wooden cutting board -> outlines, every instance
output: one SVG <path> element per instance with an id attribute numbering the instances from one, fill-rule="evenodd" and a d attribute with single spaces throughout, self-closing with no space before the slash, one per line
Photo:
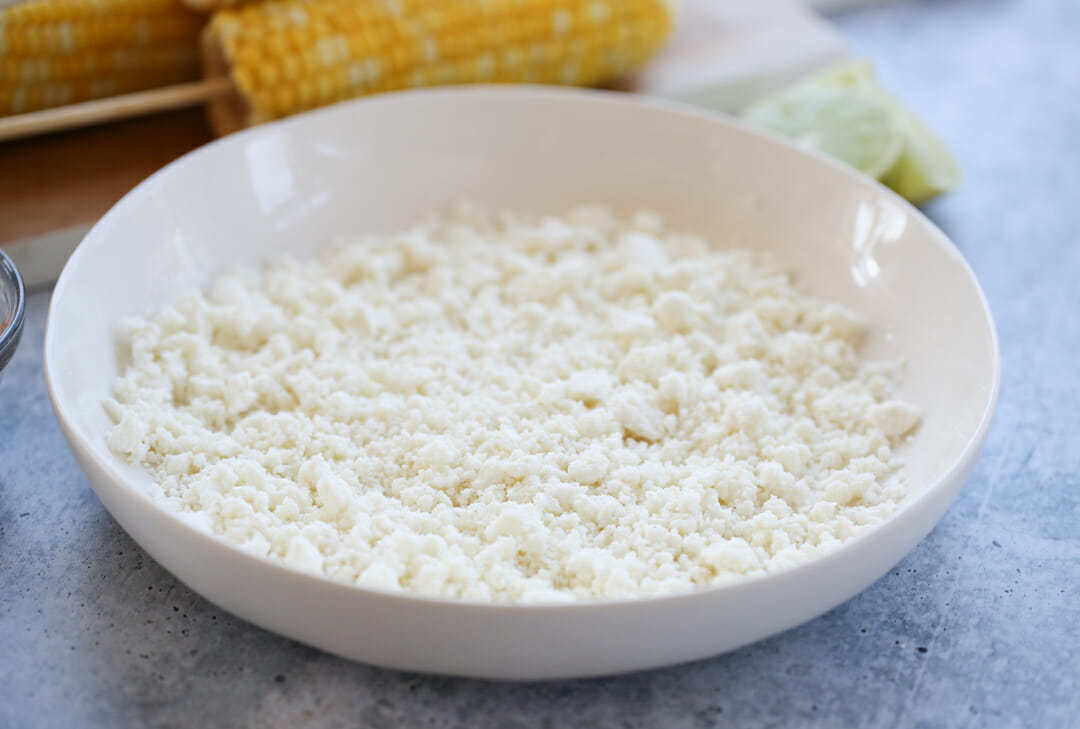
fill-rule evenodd
<path id="1" fill-rule="evenodd" d="M 212 139 L 201 109 L 188 109 L 0 144 L 0 245 L 14 259 L 29 286 L 49 284 L 57 276 L 68 256 L 89 227 L 133 186 L 163 165 Z M 847 54 L 844 43 L 833 29 L 798 0 L 683 0 L 678 33 L 666 49 L 643 72 L 622 87 L 626 90 L 699 104 L 723 111 L 734 111 L 763 93 L 793 80 L 799 75 Z"/>
<path id="2" fill-rule="evenodd" d="M 0 144 L 0 243 L 15 261 L 29 286 L 49 282 L 57 275 L 67 256 L 88 228 L 134 185 L 172 160 L 210 140 L 210 133 L 200 109 L 192 109 Z"/>

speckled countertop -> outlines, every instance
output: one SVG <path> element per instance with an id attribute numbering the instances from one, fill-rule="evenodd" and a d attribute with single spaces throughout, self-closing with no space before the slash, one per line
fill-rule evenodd
<path id="1" fill-rule="evenodd" d="M 817 620 L 740 651 L 699 663 L 617 678 L 535 685 L 503 685 L 389 672 L 357 665 L 296 644 L 234 619 L 185 588 L 141 552 L 104 511 L 64 446 L 48 402 L 40 366 L 48 290 L 31 294 L 23 343 L 0 385 L 0 727 L 478 727 L 890 727 L 1080 727 L 1080 348 L 1080 13 L 1073 0 L 939 0 L 886 4 L 835 19 L 857 52 L 875 60 L 886 83 L 937 129 L 966 168 L 966 186 L 928 210 L 969 259 L 995 312 L 1005 361 L 998 416 L 976 472 L 937 528 L 908 558 L 868 590 Z"/>

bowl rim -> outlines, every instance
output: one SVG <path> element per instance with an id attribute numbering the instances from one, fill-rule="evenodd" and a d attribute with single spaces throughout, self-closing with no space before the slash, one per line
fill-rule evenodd
<path id="1" fill-rule="evenodd" d="M 0 248 L 0 285 L 7 289 L 15 291 L 14 308 L 0 333 L 0 370 L 3 370 L 13 356 L 18 344 L 25 316 L 25 301 L 26 297 L 24 282 L 14 262 L 4 251 Z"/>
<path id="2" fill-rule="evenodd" d="M 114 484 L 155 511 L 166 515 L 189 536 L 228 550 L 241 559 L 249 559 L 319 588 L 350 591 L 354 595 L 424 604 L 484 610 L 528 613 L 573 612 L 658 605 L 724 592 L 733 593 L 754 589 L 764 583 L 778 581 L 809 567 L 843 561 L 866 542 L 903 522 L 906 515 L 918 510 L 972 466 L 986 440 L 999 397 L 1001 374 L 1001 353 L 997 329 L 986 297 L 969 263 L 949 237 L 920 210 L 881 183 L 832 158 L 771 133 L 753 128 L 729 115 L 671 100 L 606 90 L 527 85 L 476 84 L 404 90 L 355 99 L 251 127 L 214 140 L 187 153 L 156 171 L 123 196 L 84 236 L 62 270 L 51 296 L 44 337 L 43 358 L 45 379 L 52 407 L 66 434 L 73 434 L 84 444 L 82 451 Z M 957 261 L 977 296 L 992 345 L 992 384 L 977 426 L 961 452 L 939 477 L 914 496 L 905 497 L 884 521 L 825 553 L 773 571 L 733 579 L 680 592 L 657 595 L 547 602 L 500 602 L 435 596 L 363 586 L 296 568 L 274 559 L 255 554 L 219 536 L 201 530 L 160 505 L 158 501 L 137 487 L 83 435 L 66 403 L 58 397 L 55 368 L 51 354 L 57 305 L 69 284 L 70 272 L 103 238 L 99 232 L 150 193 L 164 177 L 225 145 L 234 144 L 298 127 L 324 117 L 347 116 L 357 107 L 405 103 L 431 97 L 465 98 L 522 98 L 621 106 L 629 110 L 644 109 L 708 123 L 785 148 L 789 153 L 809 157 L 847 177 L 852 183 L 885 196 L 920 224 L 932 240 Z"/>

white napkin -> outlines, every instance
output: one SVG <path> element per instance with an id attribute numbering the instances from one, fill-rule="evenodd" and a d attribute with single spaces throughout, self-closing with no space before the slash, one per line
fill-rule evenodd
<path id="1" fill-rule="evenodd" d="M 667 47 L 640 72 L 623 85 L 624 89 L 695 104 L 727 112 L 737 111 L 762 95 L 790 83 L 810 71 L 845 57 L 848 50 L 839 34 L 800 0 L 681 0 L 677 32 Z"/>

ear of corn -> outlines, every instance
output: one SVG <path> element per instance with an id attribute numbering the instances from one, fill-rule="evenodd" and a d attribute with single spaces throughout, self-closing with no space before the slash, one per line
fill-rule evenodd
<path id="1" fill-rule="evenodd" d="M 0 115 L 23 112 L 194 79 L 199 75 L 198 35 L 206 19 L 183 6 L 179 0 L 28 0 L 0 11 Z"/>
<path id="2" fill-rule="evenodd" d="M 207 73 L 229 73 L 237 89 L 237 96 L 211 103 L 211 122 L 222 132 L 364 94 L 439 84 L 468 83 L 521 83 L 594 85 L 615 79 L 635 69 L 660 48 L 675 23 L 670 0 L 269 0 L 216 13 L 204 38 Z"/>

